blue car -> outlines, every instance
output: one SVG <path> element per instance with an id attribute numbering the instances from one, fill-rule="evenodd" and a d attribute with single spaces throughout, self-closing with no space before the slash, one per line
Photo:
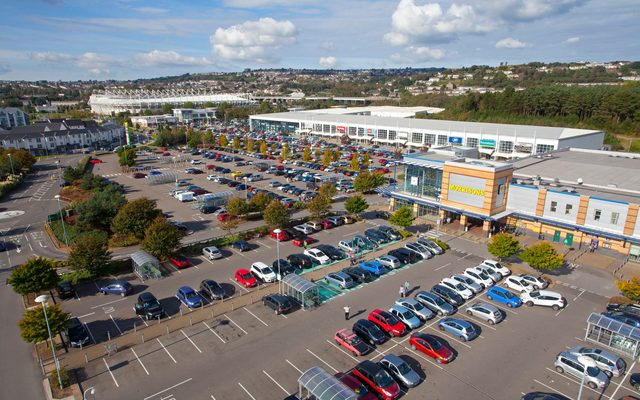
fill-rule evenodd
<path id="1" fill-rule="evenodd" d="M 501 287 L 494 286 L 488 289 L 486 293 L 486 296 L 489 300 L 493 300 L 500 303 L 505 304 L 510 308 L 514 308 L 518 307 L 522 305 L 521 299 L 513 293 Z"/>
<path id="2" fill-rule="evenodd" d="M 125 281 L 119 280 L 110 283 L 107 285 L 100 288 L 100 292 L 105 295 L 110 294 L 115 294 L 123 296 L 123 297 L 131 293 L 133 289 L 132 285 Z"/>
<path id="3" fill-rule="evenodd" d="M 626 314 L 622 312 L 606 312 L 601 314 L 610 318 L 638 328 L 640 328 L 640 319 L 634 317 L 630 315 Z"/>
<path id="4" fill-rule="evenodd" d="M 359 263 L 359 267 L 376 275 L 379 276 L 389 271 L 379 262 L 374 260 L 375 261 L 370 261 Z"/>
<path id="5" fill-rule="evenodd" d="M 162 172 L 160 171 L 153 170 L 149 172 L 149 175 L 153 176 L 156 175 L 162 175 Z"/>
<path id="6" fill-rule="evenodd" d="M 443 318 L 438 322 L 438 326 L 441 331 L 447 332 L 463 341 L 468 341 L 472 340 L 478 336 L 478 333 L 474 326 L 468 322 L 462 319 L 452 318 Z"/>
<path id="7" fill-rule="evenodd" d="M 249 186 L 244 184 L 237 185 L 235 189 L 239 191 L 246 190 L 247 190 Z"/>
<path id="8" fill-rule="evenodd" d="M 191 309 L 196 308 L 202 306 L 203 302 L 202 298 L 199 293 L 192 288 L 188 286 L 183 286 L 178 289 L 176 296 L 184 305 Z"/>

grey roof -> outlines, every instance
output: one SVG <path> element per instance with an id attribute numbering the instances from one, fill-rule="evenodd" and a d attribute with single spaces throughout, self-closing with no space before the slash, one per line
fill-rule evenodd
<path id="1" fill-rule="evenodd" d="M 356 115 L 332 115 L 309 112 L 284 112 L 280 113 L 253 115 L 251 119 L 298 121 L 302 120 L 332 123 L 355 124 L 401 129 L 431 131 L 439 131 L 455 133 L 471 133 L 497 135 L 516 135 L 526 137 L 534 137 L 542 139 L 563 139 L 596 133 L 601 131 L 557 127 L 522 125 L 473 122 L 426 119 L 421 119 L 390 117 L 380 117 Z"/>
<path id="2" fill-rule="evenodd" d="M 589 323 L 622 335 L 625 337 L 640 341 L 640 329 L 636 328 L 633 326 L 614 319 L 608 317 L 604 315 L 593 312 L 588 318 L 587 322 Z"/>
<path id="3" fill-rule="evenodd" d="M 282 280 L 283 284 L 288 286 L 301 293 L 305 293 L 311 290 L 317 290 L 318 286 L 314 283 L 307 280 L 301 276 L 296 274 L 290 274 L 285 276 Z"/>
<path id="4" fill-rule="evenodd" d="M 147 264 L 150 263 L 155 266 L 159 266 L 159 260 L 145 251 L 141 250 L 131 254 L 131 258 L 134 263 L 139 266 L 142 266 Z"/>
<path id="5" fill-rule="evenodd" d="M 331 374 L 326 371 L 322 368 L 316 366 L 309 369 L 302 374 L 298 380 L 299 383 L 311 392 L 315 399 L 320 400 L 356 400 L 357 398 L 355 392 Z"/>
<path id="6" fill-rule="evenodd" d="M 13 127 L 12 129 L 6 130 L 0 130 L 0 141 L 4 138 L 13 139 L 25 139 L 42 137 L 43 135 L 47 137 L 94 133 L 100 131 L 113 129 L 113 125 L 106 125 L 100 126 L 94 121 L 80 121 L 86 127 L 81 129 L 69 129 L 65 122 L 34 123 L 30 125 Z M 78 120 L 73 120 L 73 126 L 79 126 Z"/>

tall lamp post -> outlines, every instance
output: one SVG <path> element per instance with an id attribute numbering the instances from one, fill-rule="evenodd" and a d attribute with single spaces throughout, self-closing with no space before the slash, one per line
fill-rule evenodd
<path id="1" fill-rule="evenodd" d="M 55 351 L 55 347 L 48 320 L 48 317 L 46 309 L 46 305 L 50 297 L 51 296 L 45 295 L 40 295 L 34 300 L 37 302 L 42 304 L 45 317 L 46 324 L 49 336 L 49 339 L 51 343 L 52 354 L 53 356 L 58 378 L 60 388 L 64 388 L 60 374 L 60 368 L 58 360 Z"/>
<path id="2" fill-rule="evenodd" d="M 87 391 L 91 396 L 95 395 L 96 391 L 95 387 L 88 387 L 83 393 L 83 400 L 87 400 Z"/>
<path id="3" fill-rule="evenodd" d="M 598 367 L 595 361 L 590 357 L 583 355 L 578 357 L 578 361 L 586 368 L 594 367 Z M 582 376 L 578 395 L 577 400 L 581 400 L 582 393 L 587 372 L 586 370 L 585 370 Z"/>
<path id="4" fill-rule="evenodd" d="M 280 233 L 283 231 L 280 229 L 276 229 L 272 231 L 276 236 L 277 246 L 276 244 L 277 254 L 277 262 L 278 274 L 280 277 L 278 284 L 278 287 L 279 293 L 282 293 L 282 285 L 281 287 L 282 278 L 280 266 L 280 256 L 279 249 L 280 237 Z"/>
<path id="5" fill-rule="evenodd" d="M 61 207 L 60 199 L 60 195 L 55 195 L 55 199 L 57 200 L 59 208 L 59 212 L 63 229 L 63 235 L 65 242 L 65 243 L 68 247 L 68 242 L 65 224 L 63 215 Z"/>
<path id="6" fill-rule="evenodd" d="M 13 163 L 12 158 L 12 154 L 10 153 L 8 153 L 8 155 L 11 167 L 12 176 L 14 176 L 15 175 Z"/>

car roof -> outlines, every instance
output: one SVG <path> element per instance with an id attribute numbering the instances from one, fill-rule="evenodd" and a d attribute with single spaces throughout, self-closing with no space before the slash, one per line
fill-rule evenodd
<path id="1" fill-rule="evenodd" d="M 250 273 L 249 270 L 245 269 L 239 269 L 235 272 L 242 274 L 246 274 Z"/>
<path id="2" fill-rule="evenodd" d="M 541 295 L 545 295 L 558 297 L 562 297 L 562 295 L 560 293 L 552 291 L 546 290 L 537 290 Z"/>
<path id="3" fill-rule="evenodd" d="M 189 286 L 183 286 L 179 288 L 179 290 L 184 292 L 191 291 L 195 291 L 194 289 Z"/>
<path id="4" fill-rule="evenodd" d="M 257 261 L 259 262 L 254 262 L 252 265 L 252 267 L 255 267 L 261 269 L 265 268 L 269 268 L 269 266 L 263 262 Z"/>
<path id="5" fill-rule="evenodd" d="M 407 311 L 409 311 L 406 307 L 399 305 L 395 304 L 390 307 L 390 310 L 395 310 L 399 312 L 403 313 Z"/>
<path id="6" fill-rule="evenodd" d="M 478 301 L 478 302 L 472 304 L 468 307 L 483 307 L 488 309 L 493 312 L 498 311 L 500 310 L 495 306 L 486 302 L 482 301 Z"/>
<path id="7" fill-rule="evenodd" d="M 154 300 L 157 298 L 150 292 L 142 292 L 138 297 L 138 299 L 142 301 Z"/>
<path id="8" fill-rule="evenodd" d="M 358 368 L 366 370 L 371 373 L 379 371 L 379 370 L 383 368 L 376 363 L 372 361 L 368 360 L 364 360 L 357 365 Z"/>
<path id="9" fill-rule="evenodd" d="M 381 361 L 383 360 L 387 360 L 388 361 L 392 364 L 396 365 L 396 366 L 406 362 L 403 359 L 394 354 L 388 354 L 384 356 Z"/>
<path id="10" fill-rule="evenodd" d="M 494 286 L 490 288 L 489 287 L 488 291 L 497 292 L 503 294 L 507 292 L 508 292 L 508 290 L 504 288 L 498 286 Z"/>

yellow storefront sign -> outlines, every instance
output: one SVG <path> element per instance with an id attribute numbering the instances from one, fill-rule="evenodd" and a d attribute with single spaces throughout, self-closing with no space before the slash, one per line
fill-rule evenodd
<path id="1" fill-rule="evenodd" d="M 484 197 L 485 191 L 481 189 L 477 189 L 465 186 L 450 184 L 449 189 L 451 191 L 459 192 Z"/>

